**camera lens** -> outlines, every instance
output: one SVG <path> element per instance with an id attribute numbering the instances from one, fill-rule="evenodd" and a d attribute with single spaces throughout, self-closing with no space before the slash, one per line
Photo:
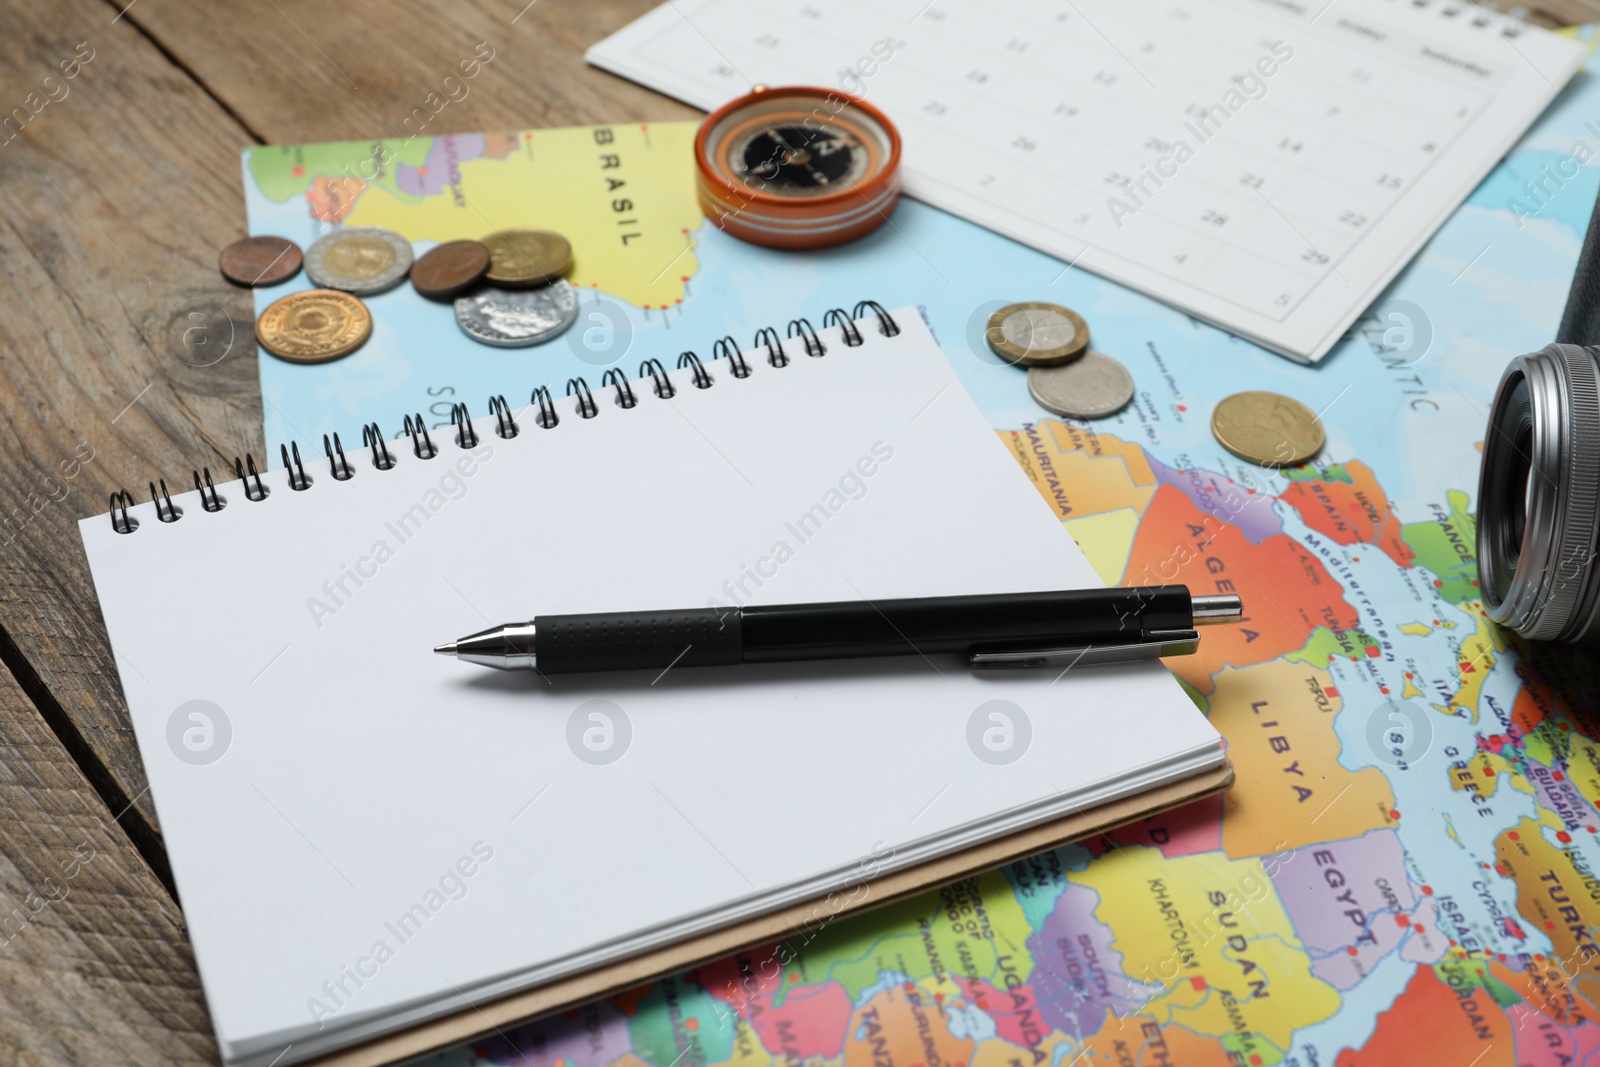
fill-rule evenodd
<path id="1" fill-rule="evenodd" d="M 1500 381 L 1485 438 L 1478 499 L 1477 536 L 1479 582 L 1491 619 L 1529 638 L 1574 642 L 1600 640 L 1600 567 L 1595 566 L 1600 525 L 1600 349 L 1554 343 L 1541 351 L 1515 358 Z"/>

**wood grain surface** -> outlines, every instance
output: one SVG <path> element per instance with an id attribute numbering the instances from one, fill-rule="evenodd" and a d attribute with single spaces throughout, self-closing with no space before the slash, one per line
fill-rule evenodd
<path id="1" fill-rule="evenodd" d="M 584 64 L 583 53 L 590 46 L 657 5 L 658 0 L 534 0 L 447 0 L 389 5 L 280 0 L 247 16 L 220 21 L 210 0 L 142 0 L 127 15 L 146 29 L 266 143 L 305 142 L 428 134 L 626 121 L 664 121 L 697 117 L 700 112 Z M 405 127 L 411 111 L 483 43 L 493 54 L 460 102 L 451 102 L 424 126 Z"/>
<path id="2" fill-rule="evenodd" d="M 429 118 L 421 133 L 693 117 L 694 111 L 583 64 L 584 49 L 653 6 L 655 0 L 474 0 L 218 2 L 214 0 L 0 0 L 0 395 L 0 801 L 0 1060 L 24 1064 L 130 1065 L 216 1062 L 216 1053 L 113 661 L 75 524 L 105 511 L 109 492 L 126 487 L 145 500 L 153 476 L 187 487 L 193 465 L 230 472 L 234 456 L 263 448 L 251 298 L 218 277 L 216 252 L 245 230 L 238 152 L 244 145 L 388 136 L 417 127 L 413 108 L 480 45 L 493 51 L 467 96 Z M 1549 25 L 1600 19 L 1600 0 L 1538 0 L 1528 6 L 1534 21 Z M 195 656 L 233 655 L 223 641 Z M 174 584 L 226 576 L 173 575 Z"/>
<path id="3" fill-rule="evenodd" d="M 197 974 L 178 910 L 11 674 L 0 666 L 0 805 L 6 814 L 0 821 L 0 1062 L 21 1067 L 95 1067 L 134 1064 L 200 1064 L 216 1062 L 216 1052 Z"/>
<path id="4" fill-rule="evenodd" d="M 248 295 L 219 279 L 217 250 L 243 230 L 238 155 L 249 135 L 137 29 L 97 0 L 63 0 L 54 4 L 7 3 L 0 34 L 1 113 L 21 108 L 27 123 L 11 122 L 0 150 L 0 258 L 6 278 L 0 289 L 0 503 L 0 656 L 113 810 L 134 805 L 121 824 L 154 862 L 164 865 L 155 832 L 155 817 L 75 523 L 106 510 L 109 492 L 124 486 L 147 498 L 146 482 L 158 474 L 182 486 L 195 463 L 223 469 L 237 452 L 261 449 L 261 415 Z M 228 654 L 222 646 L 196 655 Z"/>

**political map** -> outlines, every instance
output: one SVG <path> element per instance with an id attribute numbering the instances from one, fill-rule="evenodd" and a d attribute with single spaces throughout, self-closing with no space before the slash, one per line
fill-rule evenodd
<path id="1" fill-rule="evenodd" d="M 1135 1065 L 1558 1065 L 1600 1061 L 1600 670 L 1572 651 L 1525 645 L 1487 623 L 1476 581 L 1474 509 L 1487 406 L 1508 358 L 1551 341 L 1600 180 L 1600 83 L 1582 73 L 1319 368 L 1302 367 L 1067 265 L 909 200 L 870 238 L 805 258 L 740 245 L 698 216 L 688 170 L 691 124 L 668 124 L 247 150 L 243 161 L 251 230 L 306 242 L 335 225 L 387 225 L 424 246 L 512 225 L 547 225 L 573 240 L 581 317 L 565 338 L 528 350 L 481 349 L 459 335 L 449 311 L 402 288 L 374 299 L 375 339 L 348 360 L 311 368 L 260 358 L 269 447 L 398 420 L 442 398 L 482 408 L 491 393 L 522 403 L 531 387 L 668 357 L 733 334 L 744 347 L 756 328 L 864 300 L 919 308 L 998 437 L 1108 583 L 1178 582 L 1244 597 L 1246 621 L 1206 632 L 1199 653 L 1167 664 L 1228 741 L 1238 783 L 1227 794 L 503 1032 L 427 1062 L 555 1067 L 1089 1067 Z M 1023 373 L 987 353 L 982 328 L 994 307 L 1025 299 L 1061 302 L 1086 317 L 1095 347 L 1127 365 L 1139 390 L 1123 413 L 1091 423 L 1054 419 L 1031 402 Z M 1248 388 L 1281 391 L 1322 413 L 1328 444 L 1311 464 L 1275 473 L 1233 459 L 1209 434 L 1209 413 L 1221 398 Z M 794 792 L 850 785 L 800 777 L 769 784 Z"/>

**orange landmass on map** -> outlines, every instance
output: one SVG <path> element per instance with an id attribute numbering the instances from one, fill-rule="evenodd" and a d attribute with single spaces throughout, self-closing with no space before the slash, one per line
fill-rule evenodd
<path id="1" fill-rule="evenodd" d="M 1590 1009 L 1600 1009 L 1600 948 L 1593 933 L 1600 925 L 1600 905 L 1588 890 L 1594 883 L 1593 874 L 1582 863 L 1575 848 L 1556 845 L 1546 835 L 1546 830 L 1537 820 L 1524 818 L 1512 829 L 1503 832 L 1496 841 L 1497 868 L 1518 885 L 1517 910 L 1529 926 L 1543 932 L 1553 944 L 1551 956 L 1570 979 L 1571 993 Z"/>
<path id="2" fill-rule="evenodd" d="M 844 1067 L 921 1067 L 928 1064 L 939 1064 L 943 1067 L 965 1067 L 971 1060 L 976 1045 L 971 1039 L 957 1038 L 950 1032 L 947 1014 L 933 997 L 910 983 L 903 983 L 877 995 L 856 1011 L 850 1022 L 844 1053 Z"/>
<path id="3" fill-rule="evenodd" d="M 305 195 L 310 213 L 318 220 L 329 223 L 343 222 L 368 184 L 364 180 L 352 177 L 335 177 L 317 176 Z"/>
<path id="4" fill-rule="evenodd" d="M 1266 662 L 1304 647 L 1317 626 L 1340 632 L 1356 627 L 1359 615 L 1343 598 L 1342 590 L 1314 555 L 1288 534 L 1271 534 L 1258 544 L 1249 541 L 1237 527 L 1200 511 L 1182 491 L 1166 484 L 1157 487 L 1138 529 L 1122 584 L 1132 586 L 1183 583 L 1195 593 L 1238 593 L 1243 599 L 1247 615 L 1239 624 L 1209 628 L 1197 654 L 1167 659 L 1167 665 L 1204 695 L 1213 691 L 1212 675 L 1225 666 L 1239 667 Z"/>
<path id="5" fill-rule="evenodd" d="M 1401 524 L 1391 511 L 1387 498 L 1370 468 L 1357 460 L 1341 464 L 1341 469 L 1351 480 L 1311 478 L 1294 481 L 1278 498 L 1293 507 L 1310 528 L 1342 545 L 1373 544 L 1401 566 L 1410 566 L 1414 553 L 1401 537 Z"/>
<path id="6" fill-rule="evenodd" d="M 484 138 L 485 142 L 484 157 L 491 159 L 503 159 L 510 155 L 517 147 L 519 143 L 519 136 L 515 131 L 485 133 Z"/>
<path id="7" fill-rule="evenodd" d="M 1416 1067 L 1420 1064 L 1457 1064 L 1467 1067 L 1511 1067 L 1517 1063 L 1514 1044 L 1514 1025 L 1489 994 L 1481 989 L 1454 990 L 1440 979 L 1433 968 L 1421 965 L 1391 1007 L 1379 1015 L 1375 1030 L 1361 1050 L 1343 1049 L 1335 1061 L 1336 1067 Z"/>
<path id="8" fill-rule="evenodd" d="M 1209 720 L 1228 741 L 1228 753 L 1236 772 L 1236 783 L 1223 799 L 1222 845 L 1229 857 L 1269 856 L 1323 841 L 1352 839 L 1370 830 L 1394 825 L 1395 800 L 1385 775 L 1375 766 L 1352 772 L 1340 764 L 1340 744 L 1332 726 L 1342 702 L 1328 673 L 1302 663 L 1281 660 L 1222 672 L 1217 675 Z"/>
<path id="9" fill-rule="evenodd" d="M 1156 479 L 1141 448 L 1118 439 L 1050 420 L 1044 420 L 1020 430 L 997 431 L 1000 437 L 1039 492 L 1061 520 L 1128 508 L 1142 514 L 1154 491 Z"/>

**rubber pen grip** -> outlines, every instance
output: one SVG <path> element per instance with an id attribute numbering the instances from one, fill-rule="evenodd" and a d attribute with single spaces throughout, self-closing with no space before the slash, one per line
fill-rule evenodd
<path id="1" fill-rule="evenodd" d="M 541 674 L 643 669 L 662 671 L 670 666 L 681 667 L 739 664 L 742 660 L 740 613 L 735 609 L 697 609 L 538 616 L 535 620 L 537 668 Z"/>

